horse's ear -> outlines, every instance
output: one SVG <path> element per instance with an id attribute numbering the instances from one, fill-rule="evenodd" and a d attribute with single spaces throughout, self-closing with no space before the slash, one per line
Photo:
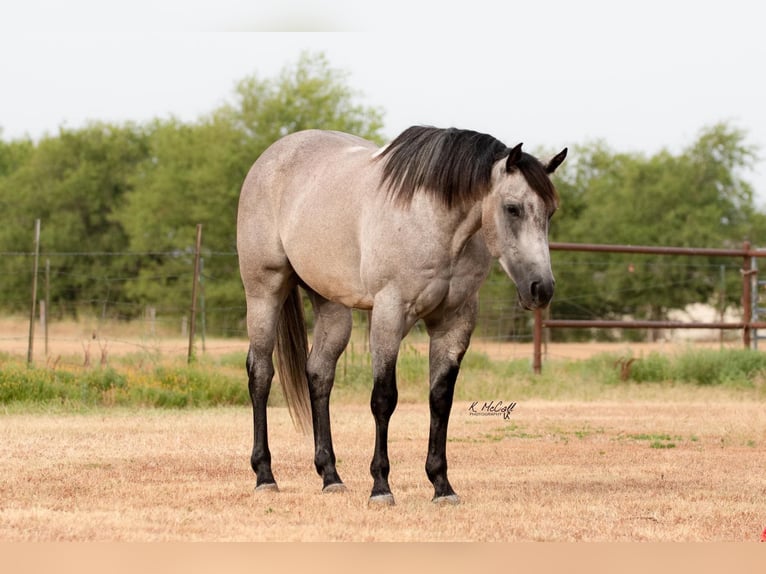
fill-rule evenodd
<path id="1" fill-rule="evenodd" d="M 520 143 L 511 149 L 506 163 L 506 171 L 509 172 L 513 171 L 518 163 L 522 156 L 522 143 Z"/>
<path id="2" fill-rule="evenodd" d="M 554 173 L 555 171 L 566 158 L 568 149 L 565 148 L 550 160 L 546 167 L 546 171 L 549 175 Z"/>

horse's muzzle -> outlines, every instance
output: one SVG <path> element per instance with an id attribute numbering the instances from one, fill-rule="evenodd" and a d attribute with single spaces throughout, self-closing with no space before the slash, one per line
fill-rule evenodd
<path id="1" fill-rule="evenodd" d="M 539 279 L 530 281 L 528 285 L 528 290 L 525 294 L 519 289 L 518 291 L 520 304 L 526 309 L 529 310 L 546 307 L 550 302 L 554 294 L 555 280 L 551 278 L 549 279 Z"/>

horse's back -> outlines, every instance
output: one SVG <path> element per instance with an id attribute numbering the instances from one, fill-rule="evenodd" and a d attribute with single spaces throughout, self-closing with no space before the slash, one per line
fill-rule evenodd
<path id="1" fill-rule="evenodd" d="M 252 166 L 243 184 L 240 199 L 240 208 L 247 207 L 250 201 L 255 201 L 259 204 L 265 200 L 279 200 L 283 191 L 306 177 L 306 169 L 314 171 L 323 168 L 328 160 L 334 160 L 333 169 L 342 168 L 342 155 L 349 150 L 363 151 L 368 158 L 376 149 L 375 144 L 356 136 L 340 132 L 319 130 L 305 130 L 282 137 L 266 149 Z"/>
<path id="2" fill-rule="evenodd" d="M 331 131 L 307 130 L 286 136 L 273 144 L 257 160 L 246 177 L 240 197 L 238 220 L 238 249 L 242 266 L 257 268 L 289 265 L 307 285 L 328 298 L 338 290 L 345 292 L 343 302 L 351 306 L 361 305 L 364 297 L 359 279 L 359 221 L 371 187 L 377 188 L 380 177 L 372 157 L 377 148 L 373 143 L 353 135 Z"/>

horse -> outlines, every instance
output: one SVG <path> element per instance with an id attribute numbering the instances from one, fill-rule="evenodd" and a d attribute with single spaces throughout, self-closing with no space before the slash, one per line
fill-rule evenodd
<path id="1" fill-rule="evenodd" d="M 566 147 L 546 163 L 523 151 L 520 143 L 511 149 L 491 135 L 463 129 L 412 126 L 381 148 L 362 138 L 338 131 L 307 130 L 286 135 L 267 148 L 254 163 L 242 184 L 237 213 L 237 252 L 246 301 L 249 344 L 246 365 L 253 416 L 254 439 L 250 463 L 256 476 L 256 491 L 279 491 L 272 471 L 267 428 L 267 402 L 274 373 L 273 354 L 293 424 L 307 434 L 313 431 L 315 468 L 322 480 L 323 492 L 342 492 L 346 488 L 337 471 L 330 426 L 329 402 L 338 360 L 350 340 L 353 309 L 369 310 L 369 341 L 373 377 L 370 406 L 375 425 L 375 442 L 370 472 L 374 481 L 368 503 L 395 504 L 389 481 L 388 428 L 397 403 L 396 364 L 401 341 L 419 319 L 429 334 L 430 424 L 425 470 L 434 490 L 434 503 L 460 502 L 448 479 L 446 451 L 447 432 L 457 375 L 477 320 L 478 292 L 495 258 L 515 284 L 519 303 L 528 310 L 549 305 L 555 288 L 548 245 L 549 220 L 557 208 L 558 195 L 549 177 L 566 158 Z M 308 295 L 315 315 L 312 345 L 309 349 L 300 288 Z"/>

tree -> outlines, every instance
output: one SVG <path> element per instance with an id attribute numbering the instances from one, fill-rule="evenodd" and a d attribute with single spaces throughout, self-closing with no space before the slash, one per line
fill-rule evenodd
<path id="1" fill-rule="evenodd" d="M 696 141 L 676 156 L 665 150 L 650 157 L 640 154 L 614 153 L 602 142 L 576 147 L 558 179 L 562 208 L 552 222 L 551 240 L 572 242 L 709 247 L 740 247 L 743 241 L 764 230 L 764 218 L 754 208 L 752 188 L 742 174 L 753 165 L 756 150 L 745 141 L 745 133 L 726 124 L 717 124 L 702 131 Z M 597 255 L 566 252 L 553 254 L 554 267 L 559 278 L 554 309 L 557 316 L 609 318 L 629 315 L 639 318 L 661 319 L 672 309 L 682 308 L 691 302 L 711 302 L 720 287 L 718 268 L 721 264 L 736 265 L 740 262 L 695 257 L 693 261 L 656 256 Z M 733 284 L 727 291 L 729 304 L 737 304 L 739 291 Z"/>
<path id="2" fill-rule="evenodd" d="M 4 212 L 4 225 L 0 231 L 0 250 L 15 252 L 31 252 L 35 218 L 42 222 L 41 244 L 43 252 L 91 252 L 91 255 L 57 256 L 51 263 L 54 274 L 52 285 L 52 298 L 59 308 L 73 314 L 77 313 L 76 303 L 89 300 L 94 306 L 121 299 L 121 282 L 111 281 L 123 274 L 115 267 L 113 258 L 92 253 L 121 252 L 127 245 L 127 237 L 122 227 L 113 220 L 114 212 L 130 189 L 129 179 L 135 165 L 144 158 L 146 142 L 141 131 L 133 126 L 118 126 L 96 123 L 79 130 L 61 129 L 57 136 L 44 138 L 36 145 L 27 142 L 5 145 L 4 150 L 12 149 L 13 153 L 1 154 L 13 160 L 4 163 L 12 168 L 0 179 L 0 204 Z M 24 308 L 27 298 L 18 294 L 27 294 L 31 270 L 30 264 L 23 256 L 2 260 L 7 279 L 4 283 L 4 305 L 11 309 Z"/>
<path id="3" fill-rule="evenodd" d="M 116 219 L 128 232 L 130 251 L 155 253 L 141 260 L 136 279 L 129 287 L 131 298 L 172 310 L 185 306 L 190 296 L 191 275 L 196 223 L 202 223 L 205 260 L 205 292 L 209 308 L 233 308 L 238 320 L 243 317 L 244 299 L 235 251 L 237 205 L 241 185 L 252 164 L 269 145 L 285 134 L 306 128 L 337 129 L 380 141 L 380 111 L 355 104 L 354 94 L 344 82 L 345 75 L 331 68 L 323 56 L 303 55 L 294 67 L 287 67 L 276 80 L 245 78 L 236 86 L 234 102 L 223 106 L 195 123 L 187 124 L 174 120 L 154 122 L 148 129 L 149 153 L 130 180 L 133 186 Z"/>
<path id="4" fill-rule="evenodd" d="M 4 178 L 9 176 L 23 165 L 32 153 L 34 146 L 30 140 L 26 139 L 10 142 L 6 142 L 0 139 L 0 178 Z M 0 137 L 3 131 L 0 128 Z"/>
<path id="5" fill-rule="evenodd" d="M 276 79 L 261 79 L 254 75 L 243 79 L 235 88 L 235 102 L 218 109 L 214 115 L 226 119 L 242 136 L 250 163 L 272 143 L 281 137 L 300 130 L 316 128 L 343 131 L 367 138 L 382 144 L 382 112 L 377 108 L 364 106 L 356 102 L 357 95 L 347 84 L 348 73 L 332 68 L 324 55 L 303 53 L 294 66 L 285 68 Z"/>
<path id="6" fill-rule="evenodd" d="M 0 231 L 0 262 L 2 306 L 12 311 L 26 308 L 31 269 L 32 233 L 35 219 L 42 219 L 42 255 L 53 253 L 52 297 L 61 312 L 77 313 L 83 302 L 94 310 L 119 309 L 118 316 L 130 317 L 140 313 L 147 304 L 175 311 L 186 310 L 191 289 L 192 259 L 196 223 L 204 224 L 206 295 L 211 307 L 232 308 L 237 321 L 244 315 L 243 295 L 235 252 L 236 212 L 240 187 L 249 168 L 266 147 L 282 135 L 305 128 L 338 129 L 380 141 L 381 111 L 358 104 L 344 73 L 330 67 L 323 55 L 305 55 L 274 79 L 245 78 L 235 87 L 233 101 L 189 124 L 175 119 L 153 121 L 143 126 L 93 123 L 81 129 L 64 129 L 35 143 L 25 140 L 0 144 L 0 205 L 5 219 Z"/>

